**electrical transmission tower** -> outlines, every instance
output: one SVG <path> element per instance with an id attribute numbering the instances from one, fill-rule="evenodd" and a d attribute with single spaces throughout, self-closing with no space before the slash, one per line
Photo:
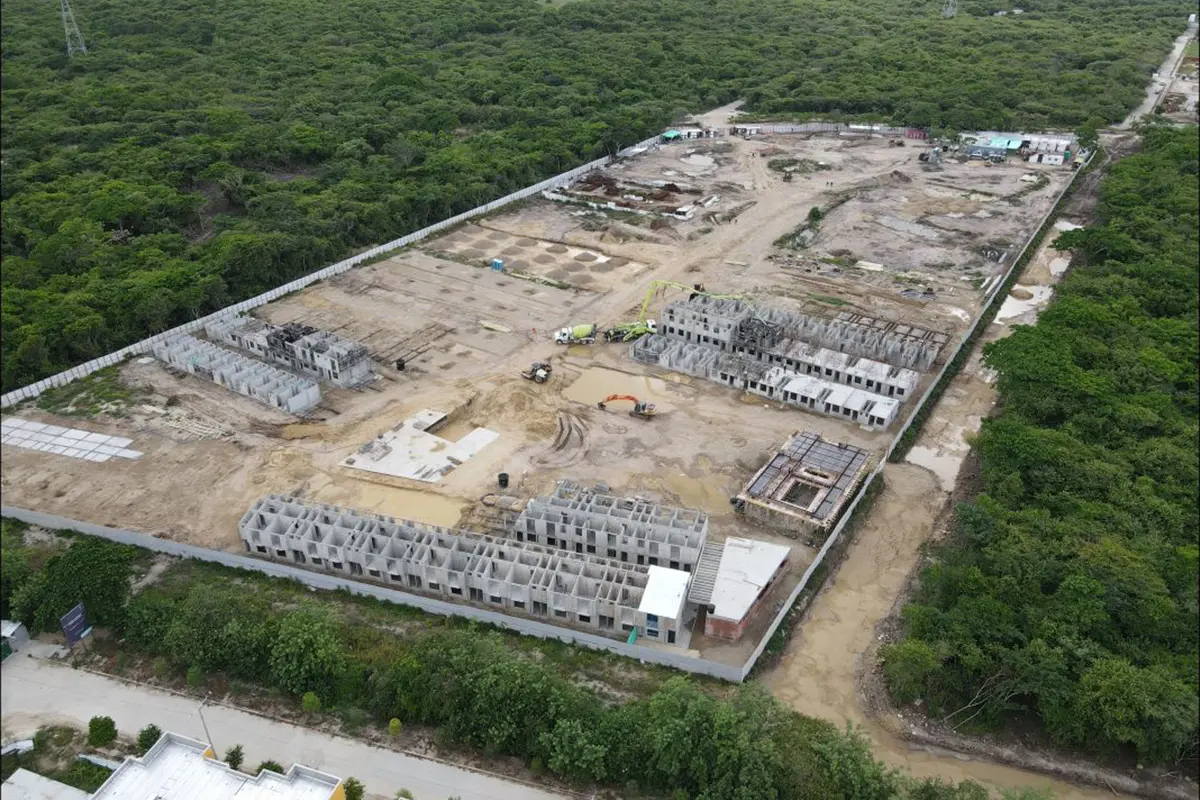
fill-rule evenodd
<path id="1" fill-rule="evenodd" d="M 946 0 L 942 10 L 942 18 L 953 18 L 956 14 L 958 7 L 958 0 Z M 64 4 L 67 0 L 63 0 Z"/>
<path id="2" fill-rule="evenodd" d="M 59 0 L 66 38 L 68 56 L 72 57 L 78 52 L 86 55 L 87 51 L 82 35 L 76 22 L 69 4 L 69 0 Z"/>

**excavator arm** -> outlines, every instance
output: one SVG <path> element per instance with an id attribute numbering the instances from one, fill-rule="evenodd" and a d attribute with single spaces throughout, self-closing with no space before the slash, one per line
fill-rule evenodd
<path id="1" fill-rule="evenodd" d="M 598 403 L 599 408 L 603 409 L 609 402 L 617 400 L 628 400 L 636 405 L 640 402 L 636 397 L 628 395 L 613 394 Z"/>
<path id="2" fill-rule="evenodd" d="M 654 404 L 642 402 L 635 397 L 628 395 L 624 395 L 614 394 L 607 397 L 603 400 L 598 402 L 598 408 L 604 410 L 608 402 L 619 400 L 624 400 L 632 402 L 634 407 L 629 413 L 633 416 L 647 418 L 654 416 L 656 413 L 656 408 Z"/>

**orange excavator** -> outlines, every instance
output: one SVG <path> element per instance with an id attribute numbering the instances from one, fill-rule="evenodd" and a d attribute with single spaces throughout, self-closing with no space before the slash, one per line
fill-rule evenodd
<path id="1" fill-rule="evenodd" d="M 649 419 L 657 414 L 656 407 L 653 403 L 647 403 L 640 401 L 635 397 L 628 395 L 613 394 L 598 402 L 598 407 L 602 410 L 606 409 L 607 404 L 612 401 L 619 400 L 631 401 L 634 405 L 633 409 L 629 412 L 631 416 Z"/>

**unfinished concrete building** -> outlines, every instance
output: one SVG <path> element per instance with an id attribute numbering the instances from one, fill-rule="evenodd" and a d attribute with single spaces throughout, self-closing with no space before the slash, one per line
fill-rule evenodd
<path id="1" fill-rule="evenodd" d="M 212 381 L 226 388 L 292 414 L 304 414 L 317 406 L 321 399 L 319 385 L 309 378 L 292 374 L 249 358 L 209 342 L 205 342 L 188 335 L 178 335 L 155 345 L 153 352 L 154 356 L 172 367 Z"/>
<path id="2" fill-rule="evenodd" d="M 517 540 L 548 545 L 579 554 L 598 555 L 627 564 L 662 566 L 691 573 L 694 569 L 707 537 L 708 516 L 697 510 L 666 507 L 638 497 L 618 497 L 562 481 L 550 497 L 531 499 L 515 521 L 513 535 Z"/>
<path id="3" fill-rule="evenodd" d="M 945 334 L 845 312 L 834 318 L 817 317 L 778 309 L 756 307 L 742 300 L 698 295 L 666 305 L 658 333 L 691 342 L 714 346 L 720 350 L 747 354 L 757 358 L 770 356 L 808 361 L 823 368 L 821 347 L 864 359 L 872 359 L 909 370 L 925 371 L 931 367 L 948 338 Z M 809 348 L 796 348 L 800 343 L 807 343 Z"/>
<path id="4" fill-rule="evenodd" d="M 388 584 L 394 588 L 463 601 L 503 613 L 529 615 L 549 622 L 581 626 L 597 633 L 628 638 L 641 636 L 685 647 L 690 639 L 685 599 L 690 574 L 661 566 L 643 566 L 542 545 L 528 537 L 522 542 L 461 530 L 452 530 L 273 494 L 257 501 L 241 519 L 238 529 L 246 550 L 275 559 Z"/>
<path id="5" fill-rule="evenodd" d="M 306 325 L 291 323 L 280 326 L 252 317 L 238 316 L 209 323 L 205 329 L 209 338 L 246 350 L 260 357 L 314 376 L 319 380 L 350 388 L 371 378 L 372 370 L 367 348 L 361 344 Z"/>
<path id="6" fill-rule="evenodd" d="M 898 415 L 901 403 L 899 399 L 833 382 L 814 374 L 804 374 L 745 355 L 720 350 L 709 346 L 656 334 L 643 337 L 632 344 L 631 353 L 636 360 L 675 371 L 709 379 L 728 386 L 792 405 L 811 412 L 840 417 L 868 429 L 883 429 L 889 426 Z"/>
<path id="7" fill-rule="evenodd" d="M 860 486 L 869 466 L 868 451 L 847 444 L 828 442 L 815 433 L 802 431 L 792 435 L 778 452 L 753 477 L 735 499 L 735 508 L 749 517 L 772 527 L 791 532 L 827 532 L 835 523 Z"/>

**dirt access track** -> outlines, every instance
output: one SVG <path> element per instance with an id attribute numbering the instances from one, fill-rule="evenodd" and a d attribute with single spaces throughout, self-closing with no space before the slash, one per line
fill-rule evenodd
<path id="1" fill-rule="evenodd" d="M 897 617 L 919 564 L 921 545 L 946 531 L 952 505 L 967 498 L 955 490 L 972 467 L 969 439 L 996 404 L 995 374 L 980 363 L 981 347 L 1010 333 L 1015 324 L 1035 324 L 1038 312 L 1052 300 L 1052 288 L 1068 270 L 1070 254 L 1052 249 L 1052 232 L 1026 267 L 962 370 L 946 390 L 904 462 L 887 466 L 884 486 L 836 572 L 813 601 L 778 664 L 761 676 L 773 693 L 797 711 L 836 723 L 861 725 L 878 757 L 917 776 L 981 782 L 993 792 L 1027 786 L 1050 789 L 1058 800 L 1098 800 L 1115 796 L 1196 797 L 1196 786 L 1134 778 L 1086 762 L 956 734 L 892 708 L 878 670 L 878 648 L 898 627 Z M 1089 179 L 1054 226 L 1059 231 L 1081 226 L 1094 200 L 1095 182 Z M 1129 143 L 1106 141 L 1109 151 L 1127 149 Z"/>
<path id="2" fill-rule="evenodd" d="M 63 419 L 29 407 L 16 412 L 30 419 L 130 438 L 143 457 L 100 464 L 5 446 L 0 481 L 7 504 L 222 549 L 239 550 L 236 522 L 255 499 L 275 492 L 442 525 L 486 526 L 491 518 L 479 499 L 497 490 L 497 473 L 512 476 L 507 494 L 522 498 L 548 492 L 559 479 L 605 483 L 614 491 L 708 511 L 714 539 L 743 534 L 792 547 L 791 570 L 765 605 L 760 627 L 813 558 L 811 543 L 775 535 L 733 513 L 729 500 L 787 435 L 801 428 L 881 454 L 893 431 L 874 431 L 638 364 L 620 344 L 556 347 L 552 332 L 571 323 L 611 324 L 636 319 L 653 279 L 704 284 L 715 293 L 749 295 L 759 303 L 831 317 L 845 312 L 958 337 L 979 308 L 982 288 L 997 280 L 1071 175 L 1067 169 L 1016 163 L 990 166 L 949 160 L 936 172 L 921 166 L 917 141 L 898 147 L 880 138 L 783 136 L 750 140 L 728 137 L 661 146 L 609 167 L 589 192 L 630 204 L 610 214 L 545 199 L 525 203 L 272 303 L 255 313 L 271 322 L 302 322 L 365 343 L 376 363 L 378 379 L 354 391 L 324 386 L 322 404 L 304 420 L 293 418 L 200 379 L 173 373 L 148 357 L 125 364 L 120 377 L 141 394 L 118 415 Z M 450 421 L 437 435 L 454 442 L 478 425 L 500 436 L 434 484 L 387 477 L 340 466 L 364 445 L 425 408 L 447 413 Z M 619 403 L 599 410 L 596 402 L 615 392 L 658 404 L 654 420 L 633 419 Z M 815 237 L 803 247 L 779 246 L 803 227 L 813 206 L 827 211 Z M 543 386 L 518 377 L 532 361 L 552 361 L 553 377 Z M 721 659 L 741 664 L 760 633 L 753 626 L 740 645 L 723 648 Z M 694 208 L 690 217 L 637 214 L 646 204 Z M 651 296 L 650 317 L 686 293 L 667 288 Z M 697 635 L 692 644 L 707 656 L 718 646 Z M 488 269 L 493 258 L 504 259 L 505 272 Z M 726 109 L 703 121 L 719 125 Z"/>

